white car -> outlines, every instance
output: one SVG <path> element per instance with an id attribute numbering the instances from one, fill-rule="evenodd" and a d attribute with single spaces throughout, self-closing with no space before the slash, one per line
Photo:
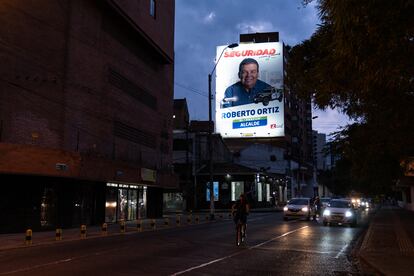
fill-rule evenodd
<path id="1" fill-rule="evenodd" d="M 283 208 L 284 214 L 284 220 L 288 220 L 290 218 L 304 218 L 309 221 L 311 217 L 316 218 L 316 214 L 310 198 L 292 198 L 292 199 L 288 201 L 286 206 Z"/>
<path id="2" fill-rule="evenodd" d="M 320 199 L 320 203 L 321 201 L 322 208 L 326 208 L 328 205 L 331 199 L 330 197 L 323 197 L 321 198 Z"/>
<path id="3" fill-rule="evenodd" d="M 332 199 L 328 205 L 323 212 L 323 225 L 325 226 L 333 224 L 333 223 L 338 224 L 348 224 L 352 227 L 355 227 L 357 224 L 357 213 L 353 205 L 349 200 L 343 199 Z"/>

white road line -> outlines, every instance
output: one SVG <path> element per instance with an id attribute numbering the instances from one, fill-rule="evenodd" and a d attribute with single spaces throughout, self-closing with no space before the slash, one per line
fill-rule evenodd
<path id="1" fill-rule="evenodd" d="M 249 250 L 252 249 L 256 248 L 269 243 L 275 240 L 286 236 L 297 231 L 304 229 L 309 227 L 310 226 L 306 226 L 299 228 L 285 233 L 281 235 L 276 237 L 269 240 L 256 245 L 248 248 Z"/>
<path id="2" fill-rule="evenodd" d="M 337 252 L 327 251 L 320 251 L 314 250 L 296 249 L 278 248 L 261 248 L 261 250 L 276 251 L 280 251 L 287 252 L 285 251 L 296 252 L 304 253 L 321 254 L 332 254 Z"/>
<path id="3" fill-rule="evenodd" d="M 37 268 L 46 267 L 44 266 L 54 265 L 58 264 L 72 261 L 72 258 L 67 258 L 69 259 L 64 259 L 53 262 L 43 264 L 30 267 L 19 269 L 17 270 L 4 272 L 0 273 L 0 275 L 15 274 L 15 273 L 26 272 L 30 270 L 32 270 Z"/>
<path id="4" fill-rule="evenodd" d="M 346 244 L 346 245 L 342 247 L 342 248 L 335 257 L 337 260 L 342 253 L 343 255 L 344 250 L 345 251 L 349 244 Z"/>
<path id="5" fill-rule="evenodd" d="M 205 267 L 214 263 L 215 263 L 231 258 L 244 252 L 244 249 L 243 251 L 239 251 L 230 255 L 220 258 L 214 260 L 200 265 L 189 268 L 185 270 L 181 271 L 171 274 L 171 276 L 174 276 L 183 274 L 200 268 Z M 261 246 L 271 242 L 277 239 L 279 239 L 293 233 L 306 228 L 310 226 L 305 226 L 300 228 L 299 228 L 285 233 L 279 236 L 273 238 L 269 240 L 256 245 L 248 248 L 248 250 L 254 249 Z"/>
<path id="6" fill-rule="evenodd" d="M 93 253 L 93 254 L 84 255 L 76 257 L 69 258 L 58 260 L 53 262 L 45 263 L 16 270 L 3 272 L 0 272 L 0 275 L 5 275 L 18 273 L 23 272 L 28 272 L 28 271 L 53 265 L 57 265 L 63 263 L 71 262 L 72 261 L 81 259 L 92 256 L 97 256 L 105 254 L 112 251 L 122 250 L 122 248 L 116 249 L 111 249 Z M 127 247 L 122 247 L 125 248 Z"/>

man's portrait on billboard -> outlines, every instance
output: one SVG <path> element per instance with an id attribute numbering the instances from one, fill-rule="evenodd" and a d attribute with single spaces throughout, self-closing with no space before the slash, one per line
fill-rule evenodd
<path id="1" fill-rule="evenodd" d="M 224 108 L 242 105 L 261 102 L 265 105 L 268 105 L 269 101 L 273 100 L 280 97 L 277 90 L 273 87 L 265 82 L 258 79 L 259 75 L 259 64 L 254 58 L 244 58 L 239 65 L 238 76 L 240 80 L 228 87 L 225 91 L 224 97 L 221 104 L 222 108 Z"/>

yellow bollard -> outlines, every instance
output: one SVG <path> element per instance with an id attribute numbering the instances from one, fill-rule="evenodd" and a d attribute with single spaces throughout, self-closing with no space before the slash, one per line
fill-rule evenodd
<path id="1" fill-rule="evenodd" d="M 62 230 L 61 228 L 57 228 L 55 234 L 55 240 L 58 241 L 62 240 Z"/>
<path id="2" fill-rule="evenodd" d="M 121 233 L 125 233 L 126 229 L 125 221 L 123 220 L 121 220 L 120 223 L 120 231 Z"/>
<path id="3" fill-rule="evenodd" d="M 137 229 L 140 233 L 142 230 L 142 223 L 141 219 L 138 219 L 137 222 Z"/>
<path id="4" fill-rule="evenodd" d="M 86 230 L 86 225 L 84 224 L 82 224 L 80 228 L 80 237 L 82 238 L 86 238 L 87 233 Z"/>
<path id="5" fill-rule="evenodd" d="M 179 226 L 181 225 L 181 219 L 180 215 L 177 215 L 176 220 L 176 225 Z"/>
<path id="6" fill-rule="evenodd" d="M 25 244 L 27 245 L 31 245 L 32 243 L 32 231 L 31 229 L 27 229 L 26 231 L 25 240 Z"/>
<path id="7" fill-rule="evenodd" d="M 107 230 L 108 226 L 107 223 L 103 223 L 101 228 L 102 230 L 102 235 L 107 235 Z"/>
<path id="8" fill-rule="evenodd" d="M 155 219 L 152 219 L 150 224 L 151 224 L 152 231 L 153 230 L 157 229 L 156 228 L 156 223 Z"/>
<path id="9" fill-rule="evenodd" d="M 187 223 L 190 224 L 191 224 L 192 220 L 192 214 L 190 213 L 187 217 Z"/>
<path id="10" fill-rule="evenodd" d="M 169 227 L 169 218 L 165 218 L 164 223 L 165 226 L 168 227 Z"/>

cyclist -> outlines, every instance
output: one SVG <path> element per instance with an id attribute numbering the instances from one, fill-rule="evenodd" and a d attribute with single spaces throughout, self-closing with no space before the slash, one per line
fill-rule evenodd
<path id="1" fill-rule="evenodd" d="M 234 203 L 232 207 L 232 213 L 234 221 L 236 226 L 236 230 L 239 223 L 241 223 L 242 229 L 242 240 L 244 240 L 246 233 L 246 229 L 247 217 L 248 213 L 249 215 L 250 207 L 248 203 L 244 194 L 241 194 L 239 200 Z"/>
<path id="2" fill-rule="evenodd" d="M 315 214 L 314 219 L 315 221 L 316 216 L 320 217 L 321 215 L 321 210 L 322 206 L 319 196 L 316 196 L 313 202 L 315 210 Z"/>

